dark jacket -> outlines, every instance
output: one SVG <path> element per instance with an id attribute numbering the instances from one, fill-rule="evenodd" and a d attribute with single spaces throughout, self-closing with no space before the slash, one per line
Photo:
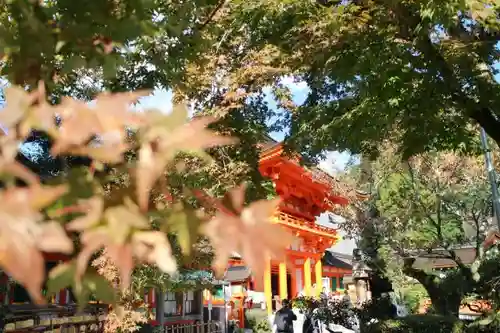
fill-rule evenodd
<path id="1" fill-rule="evenodd" d="M 279 332 L 288 333 L 292 333 L 293 331 L 293 321 L 297 320 L 297 317 L 290 308 L 286 307 L 284 307 L 276 312 L 275 316 L 274 323 L 277 327 L 277 331 Z"/>

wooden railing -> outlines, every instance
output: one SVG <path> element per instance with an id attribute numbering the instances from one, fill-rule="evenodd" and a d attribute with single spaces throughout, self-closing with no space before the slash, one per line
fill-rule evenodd
<path id="1" fill-rule="evenodd" d="M 327 237 L 336 237 L 336 229 L 323 226 L 313 223 L 308 223 L 304 221 L 289 214 L 282 212 L 276 212 L 274 222 L 292 227 L 301 230 L 307 231 L 321 235 Z"/>
<path id="2" fill-rule="evenodd" d="M 12 305 L 7 308 L 7 313 L 4 320 L 4 332 L 14 333 L 29 332 L 99 332 L 103 332 L 105 318 L 108 310 L 108 306 L 95 304 L 87 306 L 83 311 L 78 312 L 76 305 L 59 306 L 57 305 L 37 306 L 29 304 Z"/>
<path id="3" fill-rule="evenodd" d="M 166 333 L 222 333 L 221 327 L 218 322 L 212 321 L 213 322 L 182 325 L 183 324 L 177 325 L 171 325 L 165 326 L 164 331 Z"/>
<path id="4" fill-rule="evenodd" d="M 138 332 L 141 333 L 195 333 L 223 333 L 223 327 L 220 322 L 215 321 L 211 321 L 206 323 L 182 324 L 167 324 L 163 327 L 157 326 L 147 328 L 145 327 Z"/>

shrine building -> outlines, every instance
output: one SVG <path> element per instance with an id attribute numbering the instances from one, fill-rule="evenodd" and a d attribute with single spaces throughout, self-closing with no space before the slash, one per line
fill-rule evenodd
<path id="1" fill-rule="evenodd" d="M 348 200 L 333 191 L 336 180 L 317 169 L 311 170 L 301 166 L 299 157 L 292 157 L 285 153 L 281 143 L 271 142 L 262 145 L 259 167 L 261 174 L 272 181 L 276 192 L 283 200 L 273 221 L 291 231 L 296 237 L 296 241 L 287 248 L 287 262 L 278 262 L 272 259 L 268 264 L 263 283 L 255 281 L 242 259 L 236 255 L 228 264 L 225 280 L 233 285 L 232 292 L 233 298 L 244 300 L 245 296 L 256 295 L 256 292 L 264 293 L 266 308 L 270 314 L 276 307 L 276 301 L 295 298 L 300 295 L 309 296 L 317 296 L 323 291 L 330 291 L 343 288 L 342 283 L 343 276 L 351 274 L 351 266 L 345 263 L 339 267 L 331 266 L 332 259 L 328 262 L 323 257 L 326 250 L 338 242 L 339 237 L 335 228 L 320 225 L 316 223 L 316 219 L 320 214 L 333 210 L 334 205 L 348 205 Z M 217 296 L 210 298 L 210 304 L 217 303 Z M 211 296 L 206 294 L 205 305 Z M 329 265 L 324 266 L 323 262 Z"/>

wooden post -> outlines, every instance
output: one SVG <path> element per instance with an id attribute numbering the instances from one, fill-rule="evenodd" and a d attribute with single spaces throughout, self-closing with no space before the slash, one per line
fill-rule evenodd
<path id="1" fill-rule="evenodd" d="M 283 300 L 288 298 L 287 279 L 287 273 L 286 264 L 284 263 L 280 263 L 279 266 L 279 285 L 280 299 Z"/>
<path id="2" fill-rule="evenodd" d="M 155 302 L 156 314 L 155 318 L 160 327 L 164 327 L 165 321 L 165 316 L 164 311 L 165 313 L 164 307 L 165 309 L 165 294 L 163 291 L 159 290 L 155 290 Z"/>
<path id="3" fill-rule="evenodd" d="M 266 302 L 266 306 L 268 314 L 272 314 L 272 295 L 271 274 L 271 263 L 269 259 L 267 262 L 266 269 L 264 273 L 264 290 Z"/>
<path id="4" fill-rule="evenodd" d="M 311 260 L 310 258 L 306 258 L 304 264 L 304 295 L 307 296 L 313 296 L 311 292 L 312 287 L 311 276 Z"/>

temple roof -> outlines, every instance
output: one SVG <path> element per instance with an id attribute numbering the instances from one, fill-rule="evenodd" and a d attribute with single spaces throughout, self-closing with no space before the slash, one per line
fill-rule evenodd
<path id="1" fill-rule="evenodd" d="M 323 182 L 335 188 L 339 181 L 334 177 L 317 166 L 310 166 L 308 167 L 302 166 L 306 172 L 314 174 L 314 176 L 318 178 L 317 181 Z M 266 152 L 282 146 L 282 142 L 278 142 L 269 136 L 267 136 L 259 145 L 263 154 L 267 153 Z M 296 154 L 299 155 L 301 154 Z"/>
<path id="2" fill-rule="evenodd" d="M 342 254 L 327 250 L 324 255 L 322 260 L 323 264 L 323 265 L 328 266 L 345 269 L 349 269 L 348 270 L 352 269 L 352 256 Z"/>
<path id="3" fill-rule="evenodd" d="M 456 262 L 451 259 L 446 258 L 447 251 L 443 250 L 436 250 L 432 253 L 428 254 L 421 254 L 416 256 L 416 259 L 412 266 L 415 268 L 421 269 L 432 268 L 436 269 L 439 268 L 450 268 L 456 266 Z M 469 246 L 471 247 L 465 247 L 459 248 L 454 250 L 462 262 L 466 265 L 472 264 L 476 257 L 476 251 L 475 247 Z"/>
<path id="4" fill-rule="evenodd" d="M 245 266 L 241 266 L 237 265 L 239 266 L 234 266 L 228 267 L 228 268 L 224 276 L 224 280 L 230 282 L 239 282 L 247 280 L 251 275 L 251 272 L 249 268 Z"/>

